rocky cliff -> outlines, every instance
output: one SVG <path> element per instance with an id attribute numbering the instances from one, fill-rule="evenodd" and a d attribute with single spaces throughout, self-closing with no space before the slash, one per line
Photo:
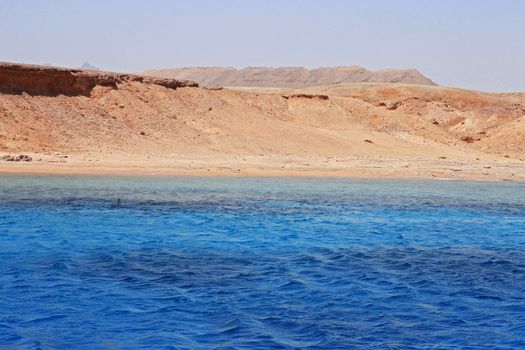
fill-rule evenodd
<path id="1" fill-rule="evenodd" d="M 44 66 L 4 63 L 0 63 L 0 93 L 17 94 L 26 93 L 32 95 L 57 96 L 57 95 L 76 96 L 78 95 L 89 96 L 94 87 L 100 86 L 116 89 L 120 83 L 136 81 L 148 84 L 158 85 L 173 89 L 180 87 L 199 86 L 195 82 L 185 80 L 163 79 L 127 74 L 89 71 L 77 69 L 68 69 Z"/>

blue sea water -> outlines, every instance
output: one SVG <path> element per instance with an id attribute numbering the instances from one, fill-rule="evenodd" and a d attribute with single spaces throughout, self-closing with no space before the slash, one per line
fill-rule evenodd
<path id="1" fill-rule="evenodd" d="M 333 179 L 128 177 L 0 176 L 0 349 L 525 349 L 525 183 L 513 183 Z"/>

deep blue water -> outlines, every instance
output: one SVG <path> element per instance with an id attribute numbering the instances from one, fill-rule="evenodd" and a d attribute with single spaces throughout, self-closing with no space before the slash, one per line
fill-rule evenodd
<path id="1" fill-rule="evenodd" d="M 525 349 L 525 183 L 361 180 L 198 178 L 171 177 L 90 177 L 0 176 L 0 349 L 449 349 Z"/>

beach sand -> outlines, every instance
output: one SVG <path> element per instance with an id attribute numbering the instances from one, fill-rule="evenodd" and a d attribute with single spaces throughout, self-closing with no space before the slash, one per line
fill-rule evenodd
<path id="1" fill-rule="evenodd" d="M 505 158 L 493 158 L 481 160 L 449 159 L 438 159 L 386 157 L 305 157 L 301 158 L 248 156 L 241 157 L 199 156 L 131 157 L 125 154 L 101 159 L 87 155 L 75 156 L 51 155 L 31 153 L 34 161 L 29 163 L 23 162 L 0 162 L 0 174 L 16 173 L 20 174 L 103 175 L 174 175 L 197 176 L 291 176 L 336 177 L 453 179 L 525 181 L 525 161 L 510 161 Z"/>

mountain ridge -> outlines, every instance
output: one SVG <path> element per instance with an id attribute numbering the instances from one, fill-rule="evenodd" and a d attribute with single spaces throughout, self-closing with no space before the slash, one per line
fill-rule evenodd
<path id="1" fill-rule="evenodd" d="M 143 75 L 174 79 L 182 79 L 191 80 L 206 86 L 260 87 L 297 88 L 344 83 L 363 83 L 367 82 L 386 83 L 399 83 L 436 86 L 437 84 L 416 69 L 384 69 L 372 71 L 360 66 L 353 65 L 351 66 L 321 67 L 310 69 L 303 67 L 248 67 L 242 68 L 213 66 L 209 67 L 198 66 L 194 67 L 172 68 L 147 70 L 139 74 Z"/>

